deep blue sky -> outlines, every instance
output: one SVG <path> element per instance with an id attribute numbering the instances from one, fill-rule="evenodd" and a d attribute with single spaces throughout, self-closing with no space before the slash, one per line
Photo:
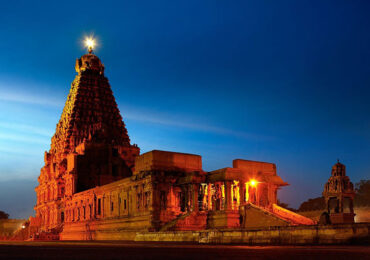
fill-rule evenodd
<path id="1" fill-rule="evenodd" d="M 279 191 L 279 199 L 296 207 L 307 198 L 319 196 L 334 164 L 338 157 L 347 167 L 347 172 L 353 182 L 370 177 L 370 30 L 370 1 L 199 1 L 70 1 L 2 1 L 0 12 L 0 209 L 9 212 L 12 217 L 27 217 L 33 213 L 34 189 L 43 161 L 43 152 L 47 150 L 75 74 L 75 59 L 86 53 L 82 44 L 84 35 L 96 34 L 99 45 L 95 52 L 102 60 L 132 141 L 140 146 L 143 152 L 156 149 L 202 154 L 205 171 L 231 166 L 233 158 L 242 158 L 276 163 L 279 175 L 292 185 Z"/>

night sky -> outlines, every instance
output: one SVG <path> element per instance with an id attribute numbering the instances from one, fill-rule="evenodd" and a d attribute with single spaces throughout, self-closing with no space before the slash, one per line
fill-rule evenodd
<path id="1" fill-rule="evenodd" d="M 95 52 L 101 59 L 132 141 L 140 146 L 142 153 L 155 149 L 201 154 L 205 171 L 232 166 L 232 159 L 239 158 L 277 163 L 278 174 L 291 185 L 279 191 L 279 199 L 297 208 L 305 199 L 319 196 L 338 157 L 347 167 L 347 173 L 353 182 L 370 178 L 370 1 L 274 1 L 172 1 L 156 1 L 1 1 L 0 12 L 0 209 L 10 213 L 12 218 L 26 218 L 33 213 L 35 198 L 34 188 L 43 162 L 44 151 L 50 149 L 50 140 L 61 114 L 71 83 L 75 76 L 75 59 L 86 53 L 82 42 L 85 35 L 95 35 L 99 43 Z"/>

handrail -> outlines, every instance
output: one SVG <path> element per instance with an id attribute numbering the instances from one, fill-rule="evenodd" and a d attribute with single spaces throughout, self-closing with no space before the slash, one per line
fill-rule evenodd
<path id="1" fill-rule="evenodd" d="M 283 218 L 285 218 L 296 223 L 297 224 L 309 225 L 313 225 L 317 223 L 315 221 L 311 219 L 301 215 L 289 210 L 279 206 L 277 204 L 273 204 L 272 207 L 272 212 L 276 214 Z"/>

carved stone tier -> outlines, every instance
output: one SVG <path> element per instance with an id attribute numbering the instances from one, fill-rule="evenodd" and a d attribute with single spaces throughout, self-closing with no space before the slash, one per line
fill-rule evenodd
<path id="1" fill-rule="evenodd" d="M 330 216 L 330 220 L 332 224 L 339 223 L 353 223 L 354 221 L 353 201 L 355 194 L 354 190 L 353 185 L 348 176 L 346 176 L 346 170 L 345 166 L 338 161 L 332 168 L 331 176 L 325 186 L 323 193 L 326 203 L 328 212 Z"/>
<path id="2" fill-rule="evenodd" d="M 51 141 L 51 147 L 44 157 L 45 164 L 41 171 L 38 179 L 39 184 L 36 190 L 37 195 L 36 216 L 42 224 L 41 230 L 50 230 L 63 224 L 65 213 L 65 205 L 63 201 L 76 193 L 113 182 L 132 175 L 135 159 L 140 154 L 140 149 L 135 145 L 131 145 L 127 131 L 111 89 L 108 79 L 104 75 L 104 66 L 98 57 L 92 54 L 86 54 L 76 61 L 75 67 L 77 74 L 72 84 L 61 116 Z"/>

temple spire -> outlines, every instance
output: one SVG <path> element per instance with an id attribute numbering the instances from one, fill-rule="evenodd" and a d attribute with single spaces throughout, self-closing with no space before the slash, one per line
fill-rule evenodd
<path id="1" fill-rule="evenodd" d="M 57 125 L 55 134 L 52 139 L 50 152 L 60 158 L 69 153 L 73 152 L 78 145 L 86 141 L 97 143 L 113 144 L 124 147 L 131 147 L 130 140 L 127 131 L 111 89 L 108 79 L 104 75 L 104 66 L 100 60 L 96 55 L 89 53 L 76 60 L 75 67 L 77 74 L 73 82 L 60 119 Z M 94 41 L 90 38 L 91 42 L 85 41 L 90 53 L 93 49 Z"/>

